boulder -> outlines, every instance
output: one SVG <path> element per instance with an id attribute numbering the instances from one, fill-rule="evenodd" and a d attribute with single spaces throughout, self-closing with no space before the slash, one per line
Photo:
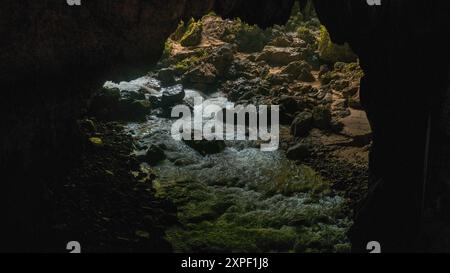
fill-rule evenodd
<path id="1" fill-rule="evenodd" d="M 302 54 L 298 52 L 293 48 L 289 47 L 284 48 L 271 46 L 266 46 L 261 54 L 257 57 L 256 61 L 264 61 L 269 64 L 275 66 L 283 66 L 287 65 L 292 62 L 302 60 L 303 58 Z"/>
<path id="2" fill-rule="evenodd" d="M 177 85 L 165 88 L 162 89 L 162 94 L 159 98 L 154 96 L 149 98 L 154 103 L 160 103 L 161 106 L 172 106 L 182 102 L 185 96 L 185 93 L 183 85 L 179 84 Z"/>
<path id="3" fill-rule="evenodd" d="M 312 128 L 313 124 L 313 114 L 307 111 L 304 111 L 296 116 L 294 120 L 291 125 L 291 134 L 295 136 L 296 137 L 302 137 L 307 136 Z"/>
<path id="4" fill-rule="evenodd" d="M 312 82 L 316 80 L 315 79 L 311 72 L 311 68 L 312 69 L 310 65 L 304 61 L 294 61 L 286 66 L 281 72 L 282 74 L 286 74 L 290 76 L 293 79 L 298 79 L 302 81 L 308 82 Z"/>
<path id="5" fill-rule="evenodd" d="M 295 97 L 292 96 L 282 95 L 280 99 L 279 98 L 280 111 L 285 113 L 292 114 L 296 113 L 299 109 L 299 105 Z"/>
<path id="6" fill-rule="evenodd" d="M 213 52 L 209 58 L 207 59 L 207 63 L 208 63 L 212 64 L 215 68 L 217 72 L 217 75 L 222 75 L 226 73 L 230 67 L 234 59 L 234 54 L 232 46 L 228 44 L 221 46 L 217 51 Z"/>
<path id="7" fill-rule="evenodd" d="M 163 84 L 168 85 L 175 83 L 175 73 L 174 69 L 168 68 L 162 68 L 158 73 L 157 77 Z"/>
<path id="8" fill-rule="evenodd" d="M 204 139 L 202 140 L 183 140 L 187 145 L 198 152 L 202 155 L 205 156 L 211 154 L 216 154 L 222 152 L 225 148 L 226 146 L 224 141 L 222 140 L 213 140 L 209 141 Z"/>

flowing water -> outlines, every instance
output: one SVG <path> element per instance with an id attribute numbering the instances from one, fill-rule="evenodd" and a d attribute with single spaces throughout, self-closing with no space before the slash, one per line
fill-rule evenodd
<path id="1" fill-rule="evenodd" d="M 170 199 L 177 207 L 179 224 L 166 230 L 166 236 L 176 252 L 336 252 L 347 251 L 349 247 L 345 233 L 350 224 L 349 219 L 342 213 L 343 199 L 332 193 L 329 182 L 320 177 L 313 169 L 288 160 L 282 150 L 271 152 L 261 151 L 255 141 L 226 141 L 226 149 L 218 154 L 203 156 L 182 142 L 174 140 L 171 135 L 171 127 L 175 119 L 163 117 L 156 112 L 148 116 L 147 122 L 130 123 L 126 126 L 137 142 L 137 147 L 144 148 L 154 144 L 164 148 L 167 159 L 158 165 L 150 169 L 158 175 L 153 185 L 159 196 Z M 220 93 L 209 95 L 193 90 L 186 90 L 186 102 L 197 96 L 203 96 L 205 104 L 215 103 L 223 106 L 230 102 Z M 108 87 L 118 87 L 123 90 L 139 90 L 138 86 L 148 83 L 157 84 L 156 80 L 145 77 L 134 81 L 120 84 L 108 83 Z M 143 168 L 151 168 L 144 164 Z"/>

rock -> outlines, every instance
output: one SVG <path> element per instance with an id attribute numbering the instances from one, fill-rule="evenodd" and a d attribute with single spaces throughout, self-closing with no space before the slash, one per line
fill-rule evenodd
<path id="1" fill-rule="evenodd" d="M 287 74 L 293 77 L 294 78 L 298 78 L 298 77 L 301 73 L 303 69 L 310 71 L 311 71 L 311 66 L 307 63 L 304 61 L 296 61 L 289 63 L 286 67 L 282 69 L 281 73 L 283 74 Z"/>
<path id="2" fill-rule="evenodd" d="M 308 82 L 312 82 L 316 80 L 315 79 L 311 72 L 311 66 L 307 63 L 303 61 L 296 61 L 287 65 L 281 72 L 283 74 L 287 74 L 293 79 L 298 79 L 302 81 Z"/>
<path id="3" fill-rule="evenodd" d="M 163 89 L 162 94 L 160 98 L 157 97 L 151 98 L 151 101 L 156 104 L 160 103 L 161 106 L 172 106 L 182 102 L 185 96 L 185 93 L 183 85 L 179 84 L 174 86 L 166 88 Z"/>
<path id="4" fill-rule="evenodd" d="M 269 46 L 266 46 L 261 54 L 257 57 L 257 61 L 264 61 L 271 65 L 276 66 L 283 66 L 287 65 L 292 62 L 302 60 L 303 58 L 302 54 L 298 52 L 293 48 L 287 47 L 285 48 Z"/>
<path id="5" fill-rule="evenodd" d="M 270 46 L 281 47 L 288 47 L 292 46 L 293 42 L 293 41 L 292 37 L 288 36 L 279 36 L 277 37 L 269 43 Z"/>
<path id="6" fill-rule="evenodd" d="M 228 44 L 221 46 L 217 51 L 213 52 L 209 58 L 207 59 L 207 63 L 211 63 L 215 68 L 217 72 L 217 75 L 223 75 L 227 72 L 231 65 L 234 59 L 234 54 L 232 46 Z"/>
<path id="7" fill-rule="evenodd" d="M 348 80 L 344 80 L 345 79 L 341 80 L 336 80 L 331 83 L 331 88 L 337 91 L 342 91 L 350 86 L 350 82 Z"/>
<path id="8" fill-rule="evenodd" d="M 140 100 L 124 99 L 120 99 L 118 109 L 116 114 L 116 118 L 122 120 L 141 120 L 145 118 L 145 116 L 149 114 L 152 108 L 150 102 L 147 100 Z"/>
<path id="9" fill-rule="evenodd" d="M 121 96 L 123 99 L 138 100 L 145 100 L 145 94 L 141 93 L 142 92 L 130 91 L 123 91 L 121 92 Z"/>
<path id="10" fill-rule="evenodd" d="M 346 109 L 348 106 L 348 100 L 346 99 L 337 99 L 333 101 L 332 106 L 333 109 Z"/>
<path id="11" fill-rule="evenodd" d="M 207 63 L 198 66 L 185 73 L 183 76 L 183 82 L 187 84 L 200 84 L 211 85 L 215 83 L 216 83 L 217 73 L 218 73 L 216 69 L 213 64 Z"/>
<path id="12" fill-rule="evenodd" d="M 356 94 L 356 95 L 349 98 L 348 101 L 348 106 L 351 108 L 359 110 L 363 110 L 363 108 L 361 104 L 360 99 L 358 94 Z"/>
<path id="13" fill-rule="evenodd" d="M 357 86 L 350 86 L 346 88 L 342 91 L 344 97 L 349 98 L 357 94 L 359 90 L 359 87 Z"/>
<path id="14" fill-rule="evenodd" d="M 145 160 L 149 165 L 153 166 L 166 159 L 166 156 L 164 152 L 159 146 L 155 145 L 151 145 L 146 152 L 145 156 Z"/>
<path id="15" fill-rule="evenodd" d="M 89 119 L 86 119 L 78 121 L 78 125 L 81 131 L 86 134 L 88 135 L 92 135 L 96 133 L 97 129 L 95 124 L 93 120 Z"/>
<path id="16" fill-rule="evenodd" d="M 89 142 L 95 147 L 102 147 L 104 144 L 102 139 L 98 137 L 91 137 L 90 139 L 89 137 Z"/>
<path id="17" fill-rule="evenodd" d="M 235 21 L 231 26 L 227 26 L 221 37 L 223 41 L 236 44 L 238 51 L 248 53 L 258 52 L 262 50 L 266 44 L 266 39 L 264 31 L 260 28 L 256 26 L 252 26 L 245 23 L 239 21 Z"/>
<path id="18" fill-rule="evenodd" d="M 199 45 L 202 39 L 202 23 L 200 22 L 196 22 L 192 19 L 188 26 L 187 30 L 183 36 L 180 41 L 180 44 L 185 47 L 194 46 Z"/>
<path id="19" fill-rule="evenodd" d="M 312 128 L 313 124 L 313 117 L 311 113 L 306 111 L 304 111 L 296 116 L 294 120 L 291 125 L 291 134 L 295 136 L 296 137 L 302 137 L 307 136 Z"/>
<path id="20" fill-rule="evenodd" d="M 327 107 L 323 106 L 319 106 L 314 108 L 312 113 L 313 119 L 313 126 L 320 129 L 325 130 L 330 128 L 331 120 L 332 119 L 331 110 Z"/>
<path id="21" fill-rule="evenodd" d="M 91 115 L 104 119 L 110 119 L 114 111 L 117 107 L 121 96 L 120 90 L 117 88 L 103 88 L 93 97 L 90 103 L 89 107 L 89 111 Z"/>
<path id="22" fill-rule="evenodd" d="M 162 68 L 158 73 L 157 77 L 163 84 L 168 85 L 175 83 L 175 72 L 173 69 L 169 68 Z"/>
<path id="23" fill-rule="evenodd" d="M 293 146 L 288 149 L 286 155 L 288 159 L 295 160 L 303 160 L 310 156 L 310 150 L 309 146 L 303 143 L 299 143 Z"/>
<path id="24" fill-rule="evenodd" d="M 216 154 L 222 152 L 225 148 L 226 146 L 224 141 L 222 140 L 213 140 L 209 141 L 204 139 L 200 140 L 183 140 L 187 145 L 198 152 L 202 155 L 205 156 L 211 154 Z M 194 133 L 192 133 L 192 138 L 190 139 L 193 139 Z"/>
<path id="25" fill-rule="evenodd" d="M 282 95 L 280 99 L 279 98 L 280 111 L 288 114 L 292 114 L 296 113 L 299 109 L 299 105 L 295 97 L 292 96 Z"/>

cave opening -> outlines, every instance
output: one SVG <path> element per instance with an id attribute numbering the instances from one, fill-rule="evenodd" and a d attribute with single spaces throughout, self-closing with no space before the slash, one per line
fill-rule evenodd
<path id="1" fill-rule="evenodd" d="M 134 174 L 144 187 L 149 187 L 158 200 L 164 200 L 176 207 L 175 222 L 166 223 L 163 236 L 175 252 L 349 252 L 350 246 L 346 233 L 351 224 L 352 210 L 365 194 L 371 131 L 359 99 L 359 83 L 363 73 L 356 55 L 347 44 L 341 45 L 333 43 L 327 30 L 320 22 L 311 3 L 302 9 L 296 2 L 286 24 L 263 28 L 243 22 L 240 18 L 226 19 L 212 12 L 201 17 L 182 20 L 166 41 L 162 57 L 151 71 L 135 80 L 119 82 L 108 81 L 93 99 L 89 111 L 94 119 L 84 120 L 87 124 L 113 120 L 122 120 L 125 134 L 131 135 L 134 144 L 132 155 L 136 158 Z M 175 141 L 170 134 L 174 119 L 170 115 L 173 108 L 180 104 L 193 108 L 193 100 L 201 97 L 206 105 L 279 105 L 280 148 L 272 152 L 259 151 L 260 144 L 256 141 Z M 142 227 L 134 236 L 144 241 L 150 234 Z M 89 140 L 96 146 L 103 146 L 102 137 L 91 136 Z"/>
<path id="2" fill-rule="evenodd" d="M 0 234 L 0 250 L 66 252 L 66 242 L 77 243 L 87 252 L 366 252 L 373 243 L 381 243 L 383 252 L 448 251 L 449 165 L 449 134 L 448 4 L 443 1 L 382 1 L 381 6 L 369 6 L 367 1 L 302 0 L 144 1 L 90 1 L 74 8 L 48 2 L 12 2 L 0 10 L 0 32 L 7 42 L 0 43 L 0 78 L 4 83 L 1 104 L 5 111 L 0 150 L 0 166 L 5 176 L 0 193 L 0 209 L 4 220 Z M 260 150 L 263 141 L 176 141 L 171 136 L 171 109 L 178 104 L 193 109 L 196 97 L 211 105 L 276 105 L 280 107 L 279 149 L 268 153 Z"/>

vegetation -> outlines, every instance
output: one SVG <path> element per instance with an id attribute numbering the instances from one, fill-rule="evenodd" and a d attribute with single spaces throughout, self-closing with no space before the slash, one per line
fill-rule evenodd
<path id="1" fill-rule="evenodd" d="M 326 62 L 332 63 L 341 62 L 354 62 L 357 60 L 357 56 L 352 51 L 347 43 L 343 45 L 338 45 L 333 43 L 328 32 L 324 26 L 322 26 L 320 31 L 321 31 L 320 35 L 319 44 L 319 55 L 322 60 Z"/>
<path id="2" fill-rule="evenodd" d="M 181 45 L 186 47 L 191 46 L 195 46 L 200 44 L 202 37 L 203 26 L 201 21 L 196 22 L 194 19 L 191 19 L 187 27 L 187 29 L 183 36 L 180 40 Z"/>

